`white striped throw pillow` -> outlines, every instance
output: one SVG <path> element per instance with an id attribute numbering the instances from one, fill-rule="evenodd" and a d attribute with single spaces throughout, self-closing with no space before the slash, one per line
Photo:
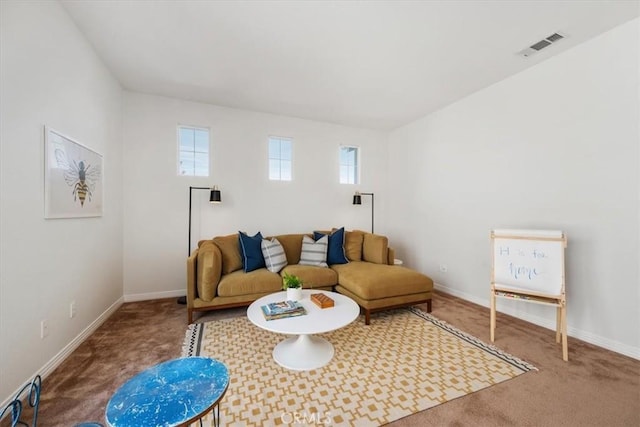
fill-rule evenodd
<path id="1" fill-rule="evenodd" d="M 316 241 L 312 238 L 305 235 L 303 238 L 301 256 L 299 263 L 301 265 L 308 265 L 324 267 L 328 267 L 326 262 L 328 243 L 328 235 L 325 235 Z"/>
<path id="2" fill-rule="evenodd" d="M 278 273 L 283 268 L 287 265 L 286 255 L 280 242 L 275 238 L 271 239 L 273 240 L 263 239 L 261 243 L 261 248 L 266 267 L 268 270 L 274 273 Z"/>

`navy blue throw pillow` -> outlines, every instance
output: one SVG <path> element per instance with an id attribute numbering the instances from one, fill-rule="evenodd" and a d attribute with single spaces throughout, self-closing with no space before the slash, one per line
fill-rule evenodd
<path id="1" fill-rule="evenodd" d="M 330 234 L 328 238 L 327 264 L 331 265 L 336 264 L 345 264 L 349 262 L 345 255 L 344 246 L 344 227 L 341 227 Z M 323 236 L 324 236 L 324 233 L 314 232 L 314 240 L 317 240 Z"/>
<path id="2" fill-rule="evenodd" d="M 245 273 L 265 267 L 265 264 L 261 248 L 261 243 L 263 238 L 260 232 L 252 237 L 243 232 L 239 232 L 239 240 L 243 264 L 243 269 Z"/>

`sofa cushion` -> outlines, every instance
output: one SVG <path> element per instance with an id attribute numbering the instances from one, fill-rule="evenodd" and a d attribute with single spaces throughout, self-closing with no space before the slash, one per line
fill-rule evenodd
<path id="1" fill-rule="evenodd" d="M 277 292 L 282 290 L 282 279 L 280 275 L 275 273 L 269 272 L 265 267 L 245 273 L 242 269 L 226 275 L 222 276 L 218 285 L 218 295 L 224 297 L 254 294 L 268 292 Z"/>
<path id="2" fill-rule="evenodd" d="M 288 265 L 282 270 L 280 274 L 288 273 L 299 277 L 303 282 L 303 288 L 306 289 L 330 286 L 336 285 L 338 281 L 338 276 L 336 272 L 328 268 L 316 266 L 302 265 L 298 264 L 296 265 Z"/>
<path id="3" fill-rule="evenodd" d="M 329 233 L 314 231 L 314 239 L 318 240 L 320 238 L 324 235 L 328 235 L 327 259 L 326 261 L 329 265 L 334 264 L 343 264 L 349 262 L 345 255 L 344 242 L 344 232 L 345 234 L 344 226 Z"/>
<path id="4" fill-rule="evenodd" d="M 275 236 L 283 247 L 285 252 L 288 264 L 298 264 L 300 259 L 302 245 L 302 241 L 304 234 L 287 234 L 285 235 L 281 235 Z"/>
<path id="5" fill-rule="evenodd" d="M 211 301 L 216 295 L 216 288 L 221 276 L 221 258 L 220 249 L 210 241 L 202 244 L 198 249 L 197 264 L 197 287 L 198 295 L 202 300 Z"/>
<path id="6" fill-rule="evenodd" d="M 247 273 L 260 268 L 264 268 L 265 264 L 261 248 L 261 243 L 263 238 L 260 232 L 253 236 L 249 236 L 243 232 L 239 232 L 239 239 L 243 264 L 243 269 L 245 273 Z"/>
<path id="7" fill-rule="evenodd" d="M 278 239 L 274 238 L 270 240 L 262 239 L 261 246 L 262 252 L 266 267 L 270 272 L 277 273 L 284 267 L 287 265 L 286 255 L 283 248 Z"/>
<path id="8" fill-rule="evenodd" d="M 362 261 L 362 249 L 364 236 L 364 232 L 360 231 L 345 231 L 345 255 L 349 261 Z"/>
<path id="9" fill-rule="evenodd" d="M 351 262 L 347 264 L 335 265 L 330 268 L 338 273 L 340 286 L 344 287 L 359 297 L 366 300 L 372 300 L 427 292 L 431 292 L 433 288 L 433 281 L 428 277 L 416 271 L 404 267 L 384 264 L 377 264 L 366 262 Z"/>
<path id="10" fill-rule="evenodd" d="M 363 260 L 373 263 L 380 264 L 388 264 L 387 252 L 388 248 L 388 238 L 385 236 L 369 233 L 365 233 L 363 240 Z"/>
<path id="11" fill-rule="evenodd" d="M 303 236 L 301 254 L 299 264 L 302 265 L 311 265 L 323 267 L 327 267 L 326 259 L 327 259 L 328 236 L 324 235 L 319 239 L 317 241 L 307 235 Z"/>
<path id="12" fill-rule="evenodd" d="M 220 250 L 222 258 L 222 274 L 226 274 L 241 269 L 243 267 L 238 236 L 238 234 L 233 234 L 231 235 L 215 237 L 212 241 Z"/>

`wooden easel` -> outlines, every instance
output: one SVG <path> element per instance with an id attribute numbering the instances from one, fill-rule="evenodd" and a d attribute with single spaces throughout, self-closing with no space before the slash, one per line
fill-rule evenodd
<path id="1" fill-rule="evenodd" d="M 564 262 L 564 250 L 567 245 L 567 239 L 565 234 L 557 231 L 513 230 L 495 230 L 491 232 L 492 248 L 492 259 L 490 312 L 490 339 L 494 343 L 496 323 L 496 298 L 502 298 L 553 306 L 556 306 L 556 343 L 562 342 L 562 353 L 564 362 L 568 360 L 567 325 Z M 551 262 L 557 263 L 555 271 L 558 281 L 557 286 L 545 287 L 542 292 L 526 289 L 521 286 L 517 277 L 511 280 L 507 279 L 500 280 L 496 283 L 496 269 L 504 269 L 496 259 L 496 240 L 516 243 L 516 249 L 518 241 L 535 242 L 549 242 L 549 244 L 557 243 L 560 247 Z M 536 272 L 536 267 L 544 270 L 545 266 L 536 264 L 535 260 L 529 260 L 530 264 L 521 267 L 524 272 Z M 542 270 L 534 274 L 543 276 Z M 511 273 L 513 269 L 510 261 L 509 266 Z M 530 287 L 535 287 L 535 280 Z M 559 292 L 552 292 L 555 288 Z"/>

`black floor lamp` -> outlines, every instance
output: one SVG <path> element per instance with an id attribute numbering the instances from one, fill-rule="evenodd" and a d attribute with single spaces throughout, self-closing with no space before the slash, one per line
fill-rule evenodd
<path id="1" fill-rule="evenodd" d="M 363 193 L 356 191 L 356 192 L 353 197 L 353 204 L 356 205 L 360 205 L 362 204 L 362 200 L 361 196 L 365 195 L 366 196 L 371 196 L 372 200 L 371 207 L 371 232 L 374 233 L 374 193 Z"/>
<path id="2" fill-rule="evenodd" d="M 213 204 L 221 203 L 221 192 L 215 184 L 213 187 L 199 187 L 189 186 L 189 208 L 188 231 L 188 258 L 191 254 L 191 236 L 192 214 L 192 196 L 193 190 L 209 190 L 210 192 L 209 202 Z M 177 302 L 180 304 L 186 304 L 186 296 L 182 297 L 179 297 Z"/>

